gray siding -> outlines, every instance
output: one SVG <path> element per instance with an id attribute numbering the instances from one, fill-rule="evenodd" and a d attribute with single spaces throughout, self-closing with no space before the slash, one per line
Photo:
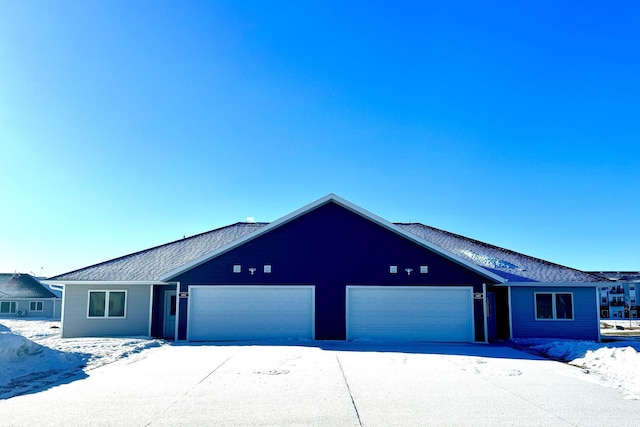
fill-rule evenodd
<path id="1" fill-rule="evenodd" d="M 586 339 L 599 340 L 599 322 L 595 288 L 547 287 L 511 287 L 512 338 L 539 338 Z M 535 302 L 534 293 L 541 293 L 550 292 L 573 293 L 574 320 L 536 320 L 535 315 Z"/>
<path id="2" fill-rule="evenodd" d="M 60 316 L 59 305 L 56 312 L 54 313 L 54 304 L 58 301 L 51 299 L 41 299 L 37 298 L 29 299 L 5 299 L 0 300 L 3 301 L 12 301 L 16 302 L 16 313 L 12 314 L 4 313 L 0 314 L 0 318 L 24 318 L 28 317 L 33 318 L 53 318 L 55 314 L 58 319 Z M 33 301 L 41 301 L 44 309 L 41 311 L 30 311 L 30 303 Z M 19 310 L 25 313 L 24 315 L 18 315 Z"/>
<path id="3" fill-rule="evenodd" d="M 62 338 L 81 337 L 149 336 L 150 285 L 73 285 L 65 285 L 63 309 L 63 317 Z M 127 290 L 126 307 L 126 318 L 87 318 L 89 290 L 96 291 L 112 291 Z"/>

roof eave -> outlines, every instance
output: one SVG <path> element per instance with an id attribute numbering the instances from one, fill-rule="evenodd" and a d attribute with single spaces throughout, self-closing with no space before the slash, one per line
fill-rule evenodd
<path id="1" fill-rule="evenodd" d="M 157 285 L 172 284 L 169 282 L 158 280 L 146 280 L 142 281 L 132 280 L 52 280 L 48 279 L 43 281 L 43 283 L 54 285 Z"/>
<path id="2" fill-rule="evenodd" d="M 508 282 L 500 283 L 493 286 L 501 286 L 524 287 L 598 287 L 607 285 L 611 285 L 611 282 L 547 282 L 529 281 L 531 282 Z"/>

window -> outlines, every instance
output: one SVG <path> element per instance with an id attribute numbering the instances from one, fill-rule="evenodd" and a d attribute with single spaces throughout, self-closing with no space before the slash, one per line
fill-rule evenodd
<path id="1" fill-rule="evenodd" d="M 391 274 L 397 274 L 398 268 L 396 265 L 391 265 L 389 268 L 390 275 Z"/>
<path id="2" fill-rule="evenodd" d="M 242 269 L 241 265 L 233 265 L 233 273 L 241 273 Z"/>
<path id="3" fill-rule="evenodd" d="M 43 302 L 41 301 L 31 301 L 30 304 L 30 311 L 43 311 Z"/>
<path id="4" fill-rule="evenodd" d="M 16 311 L 16 302 L 14 301 L 4 301 L 0 302 L 0 313 L 7 314 L 14 314 Z"/>
<path id="5" fill-rule="evenodd" d="M 121 318 L 125 317 L 126 311 L 126 291 L 89 291 L 88 317 L 95 318 Z"/>
<path id="6" fill-rule="evenodd" d="M 572 293 L 535 293 L 535 311 L 536 319 L 541 320 L 573 320 L 573 310 Z"/>
<path id="7" fill-rule="evenodd" d="M 272 268 L 270 264 L 265 264 L 263 268 L 264 273 L 266 273 L 268 274 L 272 272 Z"/>
<path id="8" fill-rule="evenodd" d="M 607 298 L 606 296 L 602 296 L 602 301 L 600 301 L 604 304 L 608 303 L 607 302 Z"/>

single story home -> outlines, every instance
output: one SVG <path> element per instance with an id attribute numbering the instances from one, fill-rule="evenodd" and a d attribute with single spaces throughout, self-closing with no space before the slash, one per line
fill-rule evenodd
<path id="1" fill-rule="evenodd" d="M 34 277 L 28 274 L 8 273 L 0 273 L 0 318 L 29 317 L 60 318 L 61 314 L 61 299 L 57 296 Z"/>
<path id="2" fill-rule="evenodd" d="M 272 223 L 241 222 L 47 279 L 49 283 L 64 286 L 62 337 L 105 336 L 148 336 L 191 341 L 223 341 L 289 338 L 315 340 L 377 340 L 454 342 L 483 342 L 520 337 L 548 337 L 599 340 L 598 293 L 600 277 L 417 223 L 391 223 L 332 193 Z"/>

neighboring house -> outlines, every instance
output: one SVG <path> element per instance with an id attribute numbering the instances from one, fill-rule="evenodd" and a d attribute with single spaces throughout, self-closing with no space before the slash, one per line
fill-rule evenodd
<path id="1" fill-rule="evenodd" d="M 0 273 L 0 318 L 19 317 L 31 317 L 60 318 L 61 312 L 61 298 L 58 297 L 35 278 L 28 274 L 8 273 Z"/>
<path id="2" fill-rule="evenodd" d="M 600 314 L 601 318 L 612 319 L 637 319 L 640 305 L 639 291 L 640 283 L 640 272 L 594 272 L 592 273 L 612 282 L 599 287 L 600 309 Z"/>
<path id="3" fill-rule="evenodd" d="M 238 223 L 51 278 L 46 282 L 64 286 L 62 336 L 148 336 L 195 341 L 217 341 L 283 338 L 330 340 L 376 339 L 380 340 L 454 342 L 481 342 L 520 337 L 545 337 L 599 340 L 598 291 L 599 277 L 420 224 L 393 224 L 337 196 L 331 194 L 271 223 Z"/>

